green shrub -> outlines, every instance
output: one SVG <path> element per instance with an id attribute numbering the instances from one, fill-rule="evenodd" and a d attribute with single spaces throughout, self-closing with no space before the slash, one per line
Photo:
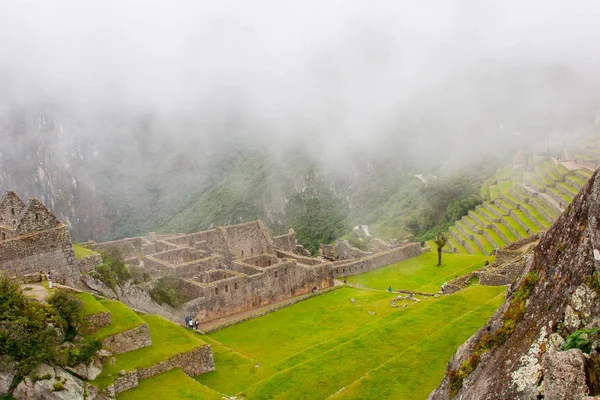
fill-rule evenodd
<path id="1" fill-rule="evenodd" d="M 66 321 L 52 306 L 28 301 L 19 289 L 18 285 L 5 276 L 0 276 L 0 354 L 10 355 L 17 364 L 17 370 L 20 377 L 29 373 L 40 363 L 58 363 L 62 360 L 57 349 L 63 339 L 61 333 L 66 331 Z"/>
<path id="2" fill-rule="evenodd" d="M 83 304 L 79 298 L 71 291 L 61 288 L 54 292 L 51 297 L 49 297 L 48 302 L 58 314 L 63 318 L 66 323 L 67 330 L 65 332 L 67 340 L 71 340 L 76 334 L 76 327 L 78 320 L 78 316 L 83 307 Z"/>
<path id="3" fill-rule="evenodd" d="M 62 381 L 59 380 L 55 382 L 53 386 L 55 392 L 56 391 L 61 391 L 65 389 Z"/>
<path id="4" fill-rule="evenodd" d="M 121 252 L 116 249 L 111 249 L 101 253 L 102 257 L 103 263 L 96 267 L 94 275 L 110 288 L 114 291 L 117 286 L 121 286 L 133 277 L 124 261 Z"/>
<path id="5" fill-rule="evenodd" d="M 152 299 L 159 304 L 167 304 L 173 307 L 177 307 L 183 304 L 187 301 L 187 298 L 180 293 L 179 288 L 179 280 L 175 277 L 166 276 L 160 278 L 155 282 L 153 287 L 149 292 Z"/>
<path id="6" fill-rule="evenodd" d="M 134 284 L 139 284 L 147 282 L 150 280 L 150 275 L 145 268 L 140 267 L 135 265 L 130 265 L 129 268 Z"/>
<path id="7" fill-rule="evenodd" d="M 72 367 L 80 364 L 88 364 L 97 351 L 101 349 L 102 343 L 95 339 L 90 339 L 80 344 L 76 345 L 72 347 L 67 350 L 67 357 L 66 364 Z"/>
<path id="8" fill-rule="evenodd" d="M 591 329 L 581 329 L 574 332 L 566 338 L 565 342 L 561 345 L 561 349 L 565 351 L 571 349 L 575 348 L 580 350 L 587 354 L 590 354 L 592 347 L 592 337 L 600 331 L 600 327 L 596 327 Z"/>

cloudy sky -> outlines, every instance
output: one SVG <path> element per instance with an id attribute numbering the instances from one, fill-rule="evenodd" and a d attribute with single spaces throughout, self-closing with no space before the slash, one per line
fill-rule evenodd
<path id="1" fill-rule="evenodd" d="M 600 61 L 600 3 L 592 0 L 484 1 L 449 0 L 399 1 L 310 0 L 198 1 L 107 0 L 103 1 L 34 1 L 0 0 L 0 100 L 11 103 L 52 102 L 81 108 L 120 107 L 169 115 L 189 115 L 206 118 L 236 115 L 279 140 L 328 136 L 332 143 L 343 140 L 361 145 L 394 132 L 403 135 L 451 135 L 466 139 L 492 126 L 511 126 L 515 129 L 546 129 L 544 119 L 583 114 L 599 107 L 597 92 Z"/>

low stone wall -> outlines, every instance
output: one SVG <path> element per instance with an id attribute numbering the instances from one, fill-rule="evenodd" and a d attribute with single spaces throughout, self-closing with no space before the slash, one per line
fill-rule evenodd
<path id="1" fill-rule="evenodd" d="M 90 255 L 83 258 L 77 260 L 78 267 L 80 272 L 83 273 L 89 272 L 95 269 L 98 265 L 102 264 L 102 257 L 98 254 L 93 254 L 95 255 Z"/>
<path id="2" fill-rule="evenodd" d="M 315 258 L 303 256 L 293 253 L 286 252 L 279 250 L 276 249 L 276 256 L 279 258 L 286 258 L 295 260 L 299 263 L 306 265 L 315 265 L 320 264 L 323 262 L 320 260 Z"/>
<path id="3" fill-rule="evenodd" d="M 484 273 L 480 275 L 480 284 L 488 286 L 503 286 L 512 283 L 512 279 L 510 279 L 505 275 L 490 273 Z"/>
<path id="4" fill-rule="evenodd" d="M 84 324 L 83 328 L 86 333 L 90 334 L 95 332 L 101 328 L 110 325 L 111 321 L 111 316 L 110 312 L 105 312 L 103 313 L 99 313 L 85 316 L 83 319 L 84 320 Z"/>
<path id="5" fill-rule="evenodd" d="M 194 376 L 215 370 L 214 361 L 211 346 L 206 344 L 189 352 L 177 355 L 169 359 L 159 363 L 151 367 L 128 372 L 123 376 L 115 380 L 112 385 L 116 394 L 132 388 L 138 386 L 140 380 L 146 379 L 161 373 L 176 368 L 181 368 L 188 376 Z"/>
<path id="6" fill-rule="evenodd" d="M 408 258 L 422 254 L 422 250 L 419 243 L 409 243 L 385 252 L 379 253 L 366 258 L 339 265 L 332 267 L 334 277 L 351 276 L 375 269 L 401 261 Z"/>
<path id="7" fill-rule="evenodd" d="M 144 347 L 151 346 L 152 344 L 149 329 L 147 324 L 143 324 L 134 328 L 106 338 L 102 342 L 102 346 L 114 354 L 121 354 Z"/>

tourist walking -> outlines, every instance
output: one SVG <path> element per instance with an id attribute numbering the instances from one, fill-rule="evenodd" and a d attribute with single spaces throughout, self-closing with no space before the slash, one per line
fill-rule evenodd
<path id="1" fill-rule="evenodd" d="M 53 287 L 52 277 L 50 273 L 51 272 L 47 272 L 47 276 L 48 284 L 49 289 L 52 289 Z"/>
<path id="2" fill-rule="evenodd" d="M 195 328 L 196 332 L 198 329 L 199 324 L 197 319 L 196 318 L 194 322 Z"/>

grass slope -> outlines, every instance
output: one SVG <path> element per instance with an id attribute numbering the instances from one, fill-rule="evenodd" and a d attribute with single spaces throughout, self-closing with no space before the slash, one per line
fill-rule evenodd
<path id="1" fill-rule="evenodd" d="M 76 258 L 79 259 L 86 257 L 86 256 L 99 254 L 95 252 L 80 245 L 74 244 L 73 243 L 73 248 Z"/>
<path id="2" fill-rule="evenodd" d="M 108 309 L 97 300 L 94 296 L 86 292 L 82 293 L 77 293 L 76 296 L 81 300 L 83 304 L 83 308 L 80 312 L 80 317 L 102 313 L 108 312 Z"/>
<path id="3" fill-rule="evenodd" d="M 142 348 L 116 356 L 116 362 L 112 365 L 105 365 L 103 371 L 96 379 L 94 383 L 102 389 L 109 385 L 118 375 L 121 370 L 129 371 L 141 368 L 146 368 L 168 359 L 176 355 L 190 351 L 205 344 L 198 335 L 189 330 L 177 325 L 170 321 L 158 315 L 140 315 L 139 318 L 149 326 L 152 342 L 151 346 Z"/>
<path id="4" fill-rule="evenodd" d="M 117 400 L 137 400 L 160 399 L 191 399 L 220 400 L 222 395 L 207 387 L 199 383 L 185 374 L 179 367 L 178 368 L 165 372 L 148 379 L 142 380 L 137 387 L 117 395 Z"/>
<path id="5" fill-rule="evenodd" d="M 119 301 L 113 300 L 108 300 L 104 299 L 99 301 L 100 304 L 111 312 L 111 324 L 96 331 L 93 335 L 96 339 L 101 340 L 109 336 L 132 329 L 139 325 L 143 324 L 144 322 L 135 312 Z"/>
<path id="6" fill-rule="evenodd" d="M 453 295 L 414 303 L 405 308 L 391 308 L 388 301 L 394 296 L 388 294 L 385 303 L 379 298 L 386 293 L 346 288 L 317 297 L 261 318 L 231 327 L 209 336 L 208 340 L 213 346 L 217 371 L 195 377 L 203 384 L 227 395 L 241 394 L 252 399 L 325 399 L 347 386 L 348 392 L 341 391 L 338 395 L 350 398 L 423 398 L 436 386 L 443 375 L 447 360 L 460 344 L 485 322 L 504 299 L 504 288 L 475 285 Z M 331 327 L 321 322 L 337 314 L 347 315 Z M 373 386 L 368 379 L 377 379 L 383 383 L 391 377 L 391 382 Z M 401 382 L 398 381 L 400 372 L 394 372 L 403 365 Z M 413 363 L 420 363 L 424 368 L 415 368 Z M 348 296 L 355 298 L 355 304 L 349 301 Z"/>
<path id="7" fill-rule="evenodd" d="M 355 276 L 348 277 L 348 282 L 375 289 L 387 289 L 390 285 L 394 289 L 401 289 L 435 293 L 439 291 L 442 284 L 458 275 L 462 275 L 483 266 L 485 260 L 494 261 L 494 256 L 475 256 L 456 254 L 443 254 L 441 267 L 437 267 L 437 251 L 432 251 L 400 262 Z"/>

